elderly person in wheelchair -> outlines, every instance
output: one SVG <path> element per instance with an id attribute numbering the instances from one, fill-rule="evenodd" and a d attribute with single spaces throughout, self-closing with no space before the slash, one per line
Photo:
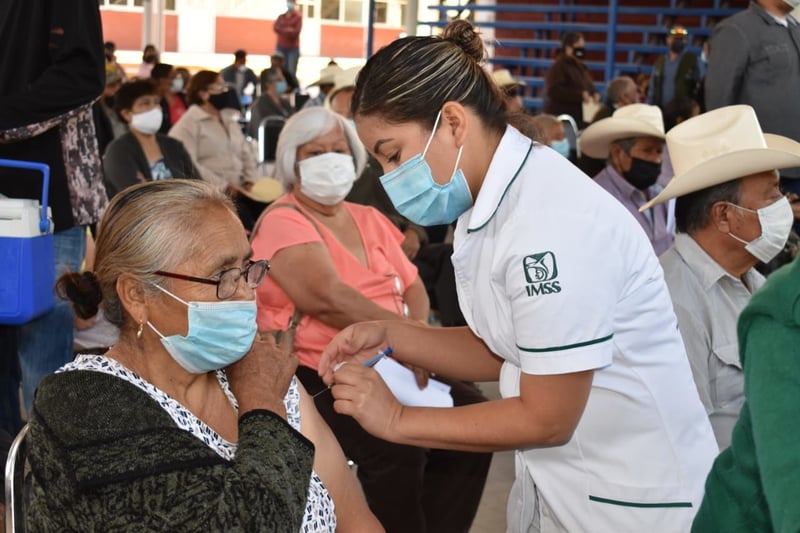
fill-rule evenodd
<path id="1" fill-rule="evenodd" d="M 252 257 L 251 247 L 229 199 L 213 186 L 197 180 L 168 180 L 141 184 L 124 190 L 113 199 L 100 224 L 94 273 L 66 274 L 59 279 L 58 290 L 76 305 L 96 307 L 101 301 L 107 317 L 121 328 L 120 340 L 104 355 L 82 355 L 40 383 L 30 416 L 29 453 L 32 498 L 27 504 L 27 528 L 34 531 L 144 530 L 163 531 L 295 531 L 374 530 L 378 527 L 337 443 L 303 388 L 293 376 L 297 359 L 275 343 L 273 334 L 257 332 L 254 291 L 270 269 L 266 260 Z"/>

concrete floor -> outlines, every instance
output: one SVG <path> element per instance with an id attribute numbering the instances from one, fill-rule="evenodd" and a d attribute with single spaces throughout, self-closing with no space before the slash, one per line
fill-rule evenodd
<path id="1" fill-rule="evenodd" d="M 514 479 L 514 451 L 506 451 L 494 453 L 480 505 L 470 533 L 501 533 L 505 531 L 506 519 L 506 503 L 509 492 Z M 490 399 L 500 399 L 497 382 L 484 382 L 479 385 L 485 396 Z"/>

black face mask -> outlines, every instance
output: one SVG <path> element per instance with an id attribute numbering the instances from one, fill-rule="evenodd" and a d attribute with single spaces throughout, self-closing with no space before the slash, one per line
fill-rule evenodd
<path id="1" fill-rule="evenodd" d="M 579 59 L 583 59 L 585 56 L 585 47 L 575 47 L 577 48 L 573 48 L 573 53 L 575 57 Z"/>
<path id="2" fill-rule="evenodd" d="M 645 190 L 655 184 L 661 172 L 661 163 L 655 163 L 637 158 L 631 156 L 632 162 L 630 170 L 623 172 L 623 177 L 632 185 L 637 189 L 641 190 Z"/>
<path id="3" fill-rule="evenodd" d="M 217 109 L 222 110 L 228 108 L 238 110 L 240 110 L 240 105 L 238 97 L 236 94 L 235 90 L 229 90 L 219 94 L 213 94 L 209 96 L 209 103 Z"/>
<path id="4" fill-rule="evenodd" d="M 143 61 L 148 64 L 152 64 L 156 62 L 157 56 L 158 55 L 153 54 L 149 54 L 144 56 Z"/>
<path id="5" fill-rule="evenodd" d="M 687 42 L 681 39 L 674 39 L 670 47 L 670 50 L 675 53 L 678 54 L 682 53 L 685 50 Z"/>

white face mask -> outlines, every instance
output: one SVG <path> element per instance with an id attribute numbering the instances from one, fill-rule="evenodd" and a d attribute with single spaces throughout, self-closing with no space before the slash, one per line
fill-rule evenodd
<path id="1" fill-rule="evenodd" d="M 171 87 L 171 92 L 176 93 L 178 93 L 182 91 L 184 87 L 184 83 L 182 78 L 180 77 L 176 77 L 172 80 Z"/>
<path id="2" fill-rule="evenodd" d="M 758 260 L 764 263 L 771 261 L 785 246 L 794 221 L 794 216 L 790 203 L 785 196 L 768 206 L 755 211 L 732 203 L 729 204 L 745 211 L 757 213 L 761 227 L 761 235 L 752 241 L 748 242 L 730 233 L 727 234 L 745 245 L 745 249 Z"/>
<path id="3" fill-rule="evenodd" d="M 297 162 L 300 176 L 300 191 L 310 199 L 324 205 L 335 205 L 342 201 L 350 191 L 356 178 L 354 161 L 352 155 L 329 152 Z"/>
<path id="4" fill-rule="evenodd" d="M 163 113 L 161 107 L 155 107 L 149 111 L 141 113 L 133 114 L 129 126 L 144 134 L 154 134 L 160 129 L 163 119 Z"/>

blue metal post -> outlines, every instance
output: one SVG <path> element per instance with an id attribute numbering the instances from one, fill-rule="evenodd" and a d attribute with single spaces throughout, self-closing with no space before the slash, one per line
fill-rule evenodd
<path id="1" fill-rule="evenodd" d="M 368 5 L 368 15 L 366 33 L 365 56 L 366 60 L 370 58 L 373 52 L 374 40 L 375 5 L 375 0 L 369 0 Z"/>
<path id="2" fill-rule="evenodd" d="M 608 83 L 614 76 L 615 54 L 616 46 L 618 15 L 618 0 L 610 0 L 608 11 L 608 28 L 606 48 L 605 83 Z"/>

